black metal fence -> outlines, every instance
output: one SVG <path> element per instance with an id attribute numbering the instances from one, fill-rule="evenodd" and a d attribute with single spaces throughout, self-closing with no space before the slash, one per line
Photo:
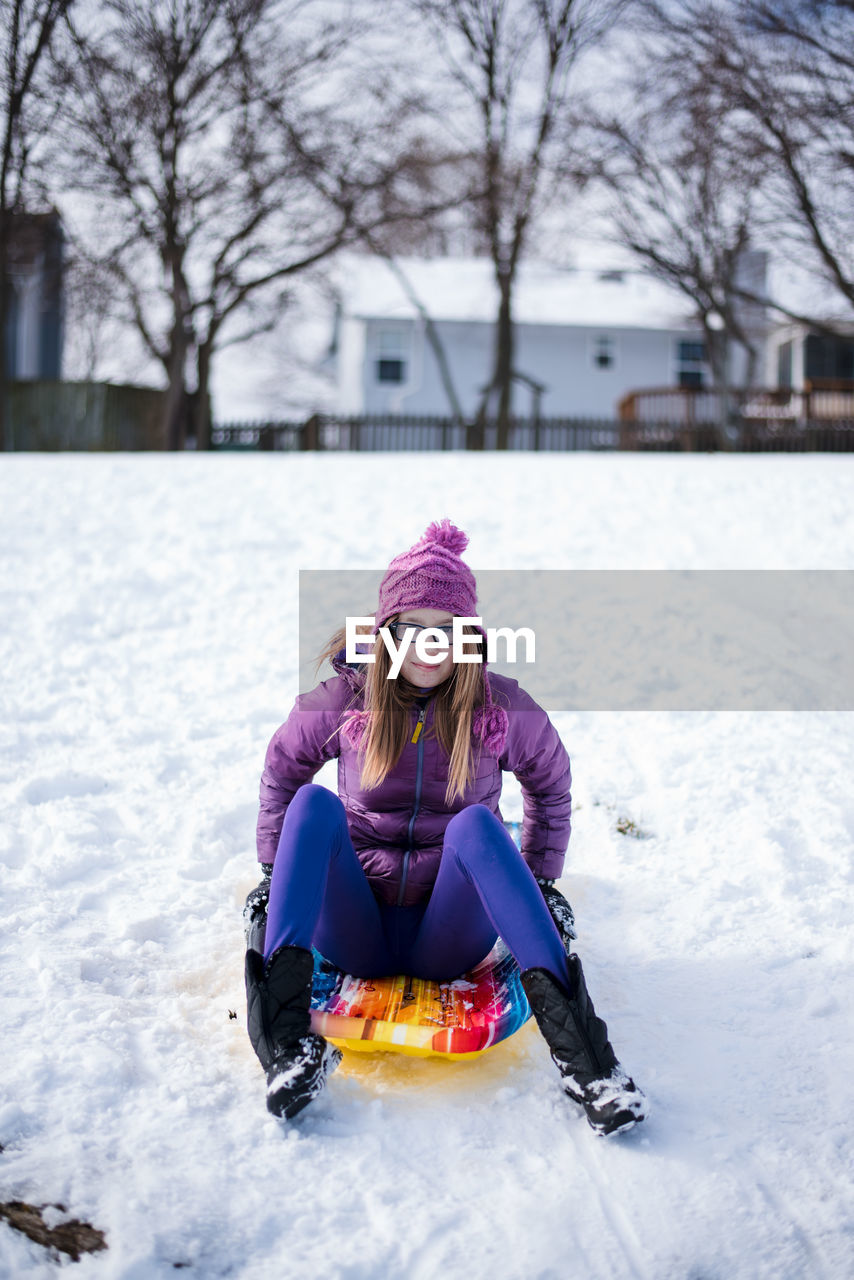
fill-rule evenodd
<path id="1" fill-rule="evenodd" d="M 261 422 L 218 425 L 213 429 L 212 442 L 215 449 L 249 449 L 376 452 L 381 451 L 434 451 L 495 450 L 498 442 L 497 423 L 462 423 L 452 418 L 417 416 L 340 417 L 315 415 L 306 422 Z M 612 450 L 618 448 L 623 424 L 608 420 L 547 419 L 536 422 L 526 419 L 512 420 L 508 435 L 508 449 L 557 451 L 580 450 Z"/>
<path id="2" fill-rule="evenodd" d="M 755 419 L 729 428 L 726 433 L 708 424 L 679 424 L 671 422 L 633 422 L 589 419 L 513 419 L 508 429 L 507 448 L 511 451 L 607 451 L 708 452 L 726 450 L 737 452 L 854 452 L 854 420 L 819 419 L 800 422 Z M 354 452 L 496 450 L 499 432 L 496 423 L 477 424 L 439 417 L 343 417 L 315 415 L 305 422 L 253 422 L 216 425 L 211 436 L 214 450 L 250 450 Z"/>

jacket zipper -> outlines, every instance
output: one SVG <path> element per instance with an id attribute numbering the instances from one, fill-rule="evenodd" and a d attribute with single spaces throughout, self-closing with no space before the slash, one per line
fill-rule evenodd
<path id="1" fill-rule="evenodd" d="M 397 906 L 402 906 L 408 875 L 411 852 L 411 844 L 414 827 L 420 804 L 423 770 L 423 753 L 424 749 L 423 730 L 427 707 L 426 703 L 421 709 L 411 740 L 412 743 L 417 743 L 416 777 L 414 807 L 408 826 L 407 839 L 408 846 L 404 856 L 401 880 L 397 902 Z"/>

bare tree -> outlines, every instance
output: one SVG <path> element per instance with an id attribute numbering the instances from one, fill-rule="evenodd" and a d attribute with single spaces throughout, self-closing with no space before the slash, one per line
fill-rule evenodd
<path id="1" fill-rule="evenodd" d="M 9 276 L 12 221 L 15 215 L 23 212 L 25 196 L 34 160 L 34 151 L 47 128 L 52 114 L 51 102 L 43 95 L 42 76 L 57 25 L 70 8 L 72 0 L 0 0 L 0 88 L 2 92 L 3 130 L 0 163 L 0 448 L 6 449 L 7 328 L 9 315 Z"/>
<path id="2" fill-rule="evenodd" d="M 850 304 L 854 303 L 854 4 L 851 0 L 732 0 L 713 6 L 694 0 L 649 4 L 651 18 L 670 46 L 665 75 L 689 64 L 713 80 L 729 113 L 737 112 L 749 123 L 751 151 L 761 148 L 765 157 L 766 224 L 789 245 L 791 252 L 810 255 L 824 279 Z M 801 318 L 778 305 L 779 311 Z"/>
<path id="3" fill-rule="evenodd" d="M 435 322 L 396 255 L 414 250 L 427 257 L 446 249 L 448 239 L 470 231 L 465 210 L 472 203 L 476 170 L 471 154 L 439 146 L 420 131 L 424 116 L 432 111 L 419 94 L 384 84 L 374 90 L 380 95 L 372 111 L 361 101 L 356 114 L 336 112 L 334 119 L 313 112 L 309 126 L 300 128 L 277 106 L 272 116 L 284 134 L 286 149 L 301 158 L 303 176 L 312 184 L 322 205 L 338 210 L 348 229 L 347 241 L 383 259 L 422 322 L 426 341 L 432 350 L 452 417 L 461 423 L 465 416 L 453 379 L 449 359 Z M 363 85 L 371 79 L 363 67 L 360 76 Z"/>
<path id="4" fill-rule="evenodd" d="M 824 277 L 849 304 L 854 304 L 854 3 L 850 0 L 810 0 L 796 4 L 788 0 L 749 0 L 737 14 L 746 37 L 733 48 L 721 50 L 721 62 L 736 102 L 752 115 L 774 166 L 779 209 L 798 230 L 798 238 L 812 249 Z M 763 53 L 760 59 L 753 55 L 758 46 Z"/>
<path id="5" fill-rule="evenodd" d="M 64 332 L 63 359 L 64 377 L 94 381 L 102 375 L 106 354 L 115 348 L 116 325 L 121 323 L 121 315 L 117 308 L 114 284 L 98 259 L 87 256 L 81 243 L 74 236 L 72 227 L 72 236 L 67 244 L 63 265 L 63 328 Z M 121 356 L 122 378 L 126 381 L 133 380 L 134 375 L 129 369 L 128 352 L 123 350 Z M 143 377 L 148 361 L 141 352 L 139 376 Z"/>
<path id="6" fill-rule="evenodd" d="M 393 175 L 388 190 L 389 199 L 385 202 L 388 218 L 372 235 L 370 248 L 381 256 L 406 255 L 428 258 L 461 255 L 489 256 L 489 244 L 479 219 L 472 216 L 482 191 L 480 156 L 468 147 L 444 143 L 433 128 L 434 137 L 423 136 L 417 129 L 410 141 L 398 141 Z M 433 109 L 432 104 L 418 104 L 424 115 Z"/>
<path id="7" fill-rule="evenodd" d="M 304 3 L 268 0 L 105 0 L 90 27 L 74 26 L 75 57 L 65 68 L 73 90 L 69 123 L 70 179 L 97 202 L 100 258 L 148 351 L 163 367 L 167 382 L 167 431 L 171 448 L 181 447 L 187 423 L 188 387 L 195 373 L 197 445 L 209 443 L 208 386 L 214 353 L 225 344 L 244 341 L 274 326 L 286 305 L 288 282 L 350 242 L 356 201 L 364 192 L 352 154 L 337 172 L 337 202 L 319 200 L 306 138 L 322 135 L 340 151 L 343 140 L 331 133 L 334 111 L 324 87 L 347 34 L 312 16 Z"/>
<path id="8" fill-rule="evenodd" d="M 708 66 L 697 60 L 680 58 L 661 44 L 660 31 L 645 45 L 641 39 L 633 43 L 632 67 L 622 95 L 624 107 L 595 121 L 585 163 L 607 192 L 605 217 L 619 243 L 629 249 L 651 275 L 671 285 L 685 296 L 702 328 L 714 387 L 722 392 L 721 439 L 726 443 L 726 395 L 733 378 L 732 347 L 737 342 L 746 354 L 741 383 L 753 384 L 762 336 L 761 298 L 746 299 L 748 254 L 757 224 L 757 206 L 767 174 L 767 159 L 742 112 L 734 108 Z"/>
<path id="9" fill-rule="evenodd" d="M 411 8 L 428 24 L 453 81 L 461 92 L 467 120 L 473 115 L 478 171 L 472 199 L 474 222 L 489 249 L 499 296 L 492 369 L 485 387 L 478 416 L 481 427 L 493 409 L 498 425 L 497 447 L 507 448 L 515 365 L 513 298 L 519 265 L 527 252 L 535 220 L 555 189 L 556 149 L 565 145 L 565 136 L 557 138 L 555 124 L 564 112 L 572 90 L 571 72 L 583 50 L 603 33 L 624 6 L 591 0 L 411 0 Z M 443 118 L 453 121 L 454 115 L 446 111 Z"/>

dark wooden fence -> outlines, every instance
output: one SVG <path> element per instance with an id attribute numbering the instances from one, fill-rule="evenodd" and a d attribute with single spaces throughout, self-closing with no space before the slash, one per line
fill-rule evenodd
<path id="1" fill-rule="evenodd" d="M 103 383 L 52 381 L 16 381 L 6 385 L 6 433 L 9 449 L 20 451 L 67 451 L 160 450 L 166 447 L 163 428 L 163 391 L 144 387 Z"/>
<path id="2" fill-rule="evenodd" d="M 709 422 L 625 421 L 571 419 L 513 420 L 508 433 L 509 451 L 610 451 L 617 450 L 675 452 L 715 451 L 725 448 L 740 452 L 854 451 L 854 416 L 849 420 L 816 419 L 799 422 L 777 418 L 745 420 L 725 437 Z M 315 415 L 306 422 L 255 422 L 217 425 L 211 435 L 214 450 L 341 451 L 460 451 L 476 449 L 496 450 L 497 426 L 490 422 L 482 429 L 444 417 L 340 417 Z"/>

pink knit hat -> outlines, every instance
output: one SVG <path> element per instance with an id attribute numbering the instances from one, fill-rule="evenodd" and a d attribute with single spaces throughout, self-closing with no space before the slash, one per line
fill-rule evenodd
<path id="1" fill-rule="evenodd" d="M 408 550 L 392 560 L 381 582 L 374 627 L 375 631 L 394 615 L 410 609 L 440 609 L 461 617 L 477 616 L 477 589 L 473 572 L 460 558 L 468 543 L 468 535 L 447 519 L 430 523 L 422 537 Z M 472 733 L 490 755 L 501 756 L 509 725 L 506 711 L 494 704 L 484 654 L 483 667 L 484 704 L 475 710 L 472 719 Z M 363 741 L 369 725 L 369 712 L 357 710 L 342 726 L 343 735 L 357 748 Z"/>
<path id="2" fill-rule="evenodd" d="M 393 558 L 380 585 L 376 624 L 380 627 L 392 616 L 408 609 L 426 608 L 444 610 L 456 616 L 477 616 L 476 583 L 471 570 L 460 558 L 468 543 L 468 535 L 446 519 L 430 524 L 422 537 L 409 550 Z"/>

